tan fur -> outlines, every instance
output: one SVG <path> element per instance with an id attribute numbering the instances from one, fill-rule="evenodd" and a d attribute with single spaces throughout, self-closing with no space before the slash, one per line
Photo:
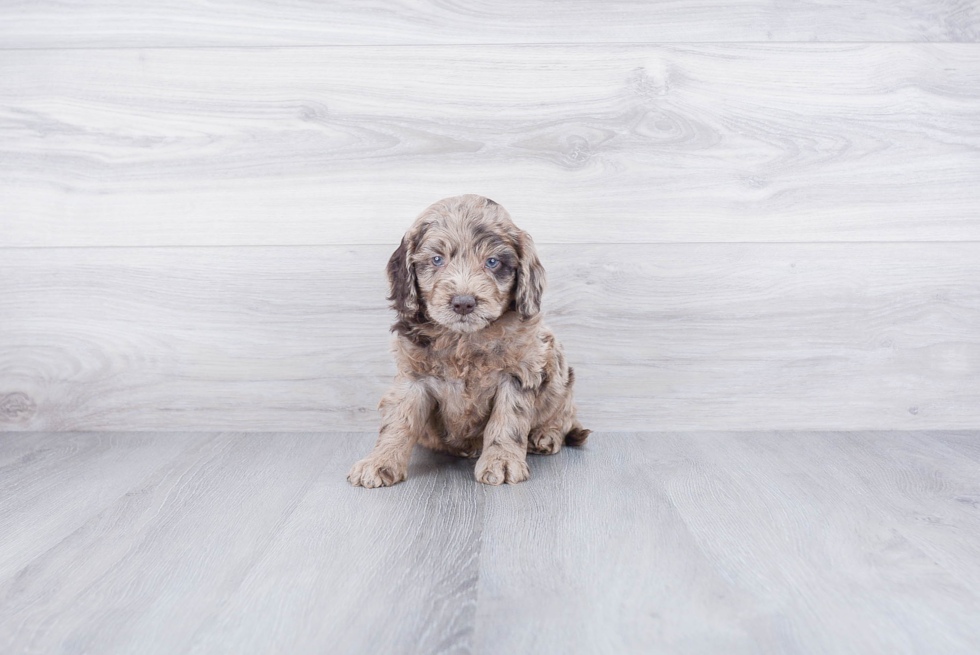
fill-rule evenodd
<path id="1" fill-rule="evenodd" d="M 353 485 L 368 487 L 390 486 L 406 478 L 412 448 L 416 444 L 469 458 L 479 456 L 475 470 L 476 480 L 488 484 L 517 483 L 529 478 L 526 453 L 555 454 L 564 445 L 582 445 L 590 433 L 577 421 L 573 395 L 574 372 L 567 364 L 561 346 L 540 316 L 540 300 L 545 287 L 544 272 L 530 236 L 516 227 L 502 206 L 475 194 L 441 200 L 424 211 L 416 220 L 389 261 L 388 270 L 393 306 L 400 318 L 392 328 L 398 372 L 395 383 L 381 402 L 382 426 L 373 453 L 355 464 L 347 477 Z M 453 311 L 453 296 L 475 296 L 476 308 L 464 317 Z"/>

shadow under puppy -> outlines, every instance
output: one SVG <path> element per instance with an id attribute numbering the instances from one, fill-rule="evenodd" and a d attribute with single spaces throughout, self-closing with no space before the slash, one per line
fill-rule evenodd
<path id="1" fill-rule="evenodd" d="M 440 200 L 425 210 L 416 220 L 391 257 L 387 268 L 393 304 L 399 318 L 392 328 L 398 373 L 394 384 L 380 403 L 382 422 L 378 441 L 372 453 L 354 465 L 347 478 L 353 485 L 371 488 L 393 485 L 405 479 L 414 444 L 465 457 L 479 456 L 475 469 L 476 480 L 486 484 L 518 483 L 530 477 L 526 453 L 555 454 L 563 444 L 582 445 L 590 433 L 577 421 L 573 395 L 574 371 L 566 362 L 562 347 L 541 318 L 540 305 L 546 277 L 530 236 L 516 227 L 503 207 L 480 195 L 467 195 Z"/>

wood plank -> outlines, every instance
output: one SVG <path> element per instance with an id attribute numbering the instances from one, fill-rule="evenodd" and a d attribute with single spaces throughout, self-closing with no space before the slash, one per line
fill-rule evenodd
<path id="1" fill-rule="evenodd" d="M 26 461 L 24 483 L 5 489 L 4 502 L 31 508 L 27 521 L 60 523 L 65 537 L 36 552 L 27 542 L 0 546 L 0 556 L 23 563 L 0 574 L 0 648 L 3 652 L 194 653 L 450 652 L 781 653 L 975 653 L 980 640 L 976 509 L 960 499 L 978 495 L 977 460 L 949 444 L 978 442 L 980 432 L 793 432 L 596 432 L 584 448 L 531 458 L 532 478 L 522 485 L 493 488 L 478 485 L 472 477 L 473 462 L 417 450 L 406 482 L 386 490 L 351 488 L 343 477 L 351 463 L 371 447 L 373 433 L 35 435 L 61 457 Z M 98 474 L 69 482 L 86 520 L 50 510 L 56 494 L 45 478 L 89 467 Z M 107 504 L 102 497 L 106 484 L 128 490 Z M 181 443 L 178 456 L 161 461 L 160 454 Z M 134 479 L 131 468 L 153 472 Z"/>
<path id="2" fill-rule="evenodd" d="M 376 437 L 373 433 L 345 436 L 337 456 L 328 463 L 260 561 L 214 617 L 196 635 L 189 654 L 262 652 L 303 653 L 341 652 L 352 653 L 470 653 L 476 604 L 482 508 L 482 496 L 473 475 L 473 461 L 415 449 L 408 480 L 392 489 L 372 490 L 351 487 L 345 477 L 351 465 L 370 451 Z"/>
<path id="3" fill-rule="evenodd" d="M 529 652 L 816 653 L 833 652 L 972 653 L 980 642 L 980 628 L 974 619 L 980 600 L 971 583 L 980 573 L 977 557 L 962 547 L 980 536 L 980 525 L 954 495 L 977 492 L 975 464 L 959 459 L 921 433 L 784 434 L 680 433 L 629 435 L 604 433 L 591 440 L 585 450 L 565 450 L 556 458 L 534 458 L 531 481 L 512 489 L 487 491 L 476 635 L 476 652 Z M 920 461 L 880 456 L 884 449 L 915 450 Z"/>
<path id="4" fill-rule="evenodd" d="M 544 307 L 577 372 L 576 392 L 586 426 L 608 429 L 968 429 L 980 421 L 980 244 L 712 244 L 547 246 L 540 249 L 551 280 Z M 270 248 L 78 249 L 7 250 L 0 266 L 0 404 L 16 395 L 24 411 L 0 415 L 4 430 L 262 430 L 377 429 L 376 405 L 395 370 L 390 355 L 383 269 L 391 249 L 381 246 Z"/>
<path id="5" fill-rule="evenodd" d="M 877 432 L 864 436 L 861 450 L 849 449 L 847 438 L 834 438 L 835 449 L 818 450 L 812 464 L 819 469 L 826 466 L 831 479 L 836 477 L 841 453 L 846 454 L 860 474 L 863 493 L 874 497 L 869 509 L 903 515 L 907 521 L 900 531 L 919 558 L 926 558 L 972 590 L 980 589 L 980 569 L 962 566 L 961 562 L 976 559 L 976 540 L 972 533 L 977 523 L 977 506 L 980 499 L 980 467 L 976 461 L 948 444 L 952 442 L 980 444 L 980 433 L 975 431 L 935 432 L 902 434 L 898 440 L 893 433 Z M 894 493 L 880 493 L 881 488 L 894 489 Z"/>
<path id="6" fill-rule="evenodd" d="M 2 642 L 9 652 L 53 652 L 67 643 L 80 652 L 182 652 L 195 627 L 205 620 L 219 598 L 235 589 L 250 567 L 262 555 L 276 529 L 309 487 L 310 481 L 338 441 L 295 436 L 245 435 L 226 434 L 214 439 L 203 438 L 180 459 L 161 469 L 54 547 L 5 580 Z"/>
<path id="7" fill-rule="evenodd" d="M 388 652 L 431 653 L 466 642 L 475 599 L 478 512 L 475 480 L 443 457 L 420 455 L 412 466 L 413 477 L 394 494 L 352 488 L 344 477 L 351 463 L 370 449 L 374 435 L 312 434 L 199 434 L 197 446 L 144 482 L 0 584 L 0 644 L 5 652 L 56 652 L 70 644 L 72 650 L 105 653 L 262 652 L 322 652 L 326 644 L 347 652 L 367 652 L 386 645 Z M 118 468 L 107 470 L 107 476 L 126 477 Z M 413 650 L 397 647 L 406 641 Z M 154 435 L 159 442 L 170 435 Z M 143 437 L 119 435 L 137 441 Z"/>
<path id="8" fill-rule="evenodd" d="M 967 432 L 953 432 L 951 433 L 940 433 L 934 437 L 953 450 L 972 459 L 976 462 L 980 464 L 980 439 L 977 439 L 975 434 Z M 968 497 L 958 498 L 960 501 L 975 507 L 980 505 L 980 497 L 972 498 Z"/>
<path id="9" fill-rule="evenodd" d="M 5 51 L 0 66 L 0 246 L 294 245 L 395 243 L 416 213 L 439 198 L 472 191 L 500 201 L 540 243 L 643 242 L 980 240 L 980 46 L 972 44 L 757 45 L 251 48 Z"/>
<path id="10" fill-rule="evenodd" d="M 869 0 L 804 1 L 788 4 L 754 0 L 719 2 L 674 0 L 640 3 L 623 0 L 597 0 L 569 3 L 517 0 L 480 1 L 461 4 L 380 1 L 348 3 L 271 2 L 267 0 L 150 3 L 146 2 L 117 2 L 51 1 L 6 3 L 0 27 L 0 43 L 6 48 L 239 45 L 303 45 L 441 43 L 579 43 L 602 42 L 862 41 L 980 41 L 980 14 L 975 3 L 961 0 L 903 0 L 884 3 Z"/>
<path id="11" fill-rule="evenodd" d="M 633 435 L 602 433 L 593 435 L 584 449 L 564 449 L 556 456 L 531 457 L 531 480 L 506 491 L 487 490 L 480 564 L 479 602 L 475 632 L 476 652 L 530 652 L 539 653 L 746 652 L 742 613 L 751 612 L 757 601 L 738 589 L 717 572 L 701 551 L 658 479 L 682 465 L 687 448 L 671 449 L 679 439 L 665 434 Z"/>
<path id="12" fill-rule="evenodd" d="M 186 433 L 161 437 L 150 434 L 132 435 L 89 433 L 28 433 L 33 445 L 15 460 L 3 462 L 0 471 L 0 579 L 10 576 L 31 560 L 67 538 L 103 509 L 115 503 L 136 485 L 173 460 L 186 448 L 191 440 Z M 0 443 L 18 439 L 15 435 L 1 434 Z"/>

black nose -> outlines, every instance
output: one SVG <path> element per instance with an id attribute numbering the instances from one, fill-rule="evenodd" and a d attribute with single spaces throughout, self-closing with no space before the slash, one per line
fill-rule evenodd
<path id="1" fill-rule="evenodd" d="M 451 303 L 454 311 L 458 314 L 462 315 L 466 315 L 470 313 L 475 309 L 476 303 L 475 297 L 471 295 L 457 295 L 452 298 Z"/>

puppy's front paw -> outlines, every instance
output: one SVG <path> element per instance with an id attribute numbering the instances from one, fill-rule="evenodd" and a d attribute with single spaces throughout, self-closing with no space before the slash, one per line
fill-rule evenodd
<path id="1" fill-rule="evenodd" d="M 391 486 L 406 479 L 407 471 L 405 467 L 400 467 L 391 461 L 381 460 L 369 456 L 355 463 L 347 477 L 348 481 L 354 486 L 362 486 L 366 488 L 373 488 Z"/>
<path id="2" fill-rule="evenodd" d="M 478 482 L 493 485 L 500 485 L 504 483 L 514 484 L 530 479 L 530 472 L 526 461 L 517 455 L 505 452 L 489 450 L 484 452 L 477 462 L 475 469 L 475 476 Z"/>

